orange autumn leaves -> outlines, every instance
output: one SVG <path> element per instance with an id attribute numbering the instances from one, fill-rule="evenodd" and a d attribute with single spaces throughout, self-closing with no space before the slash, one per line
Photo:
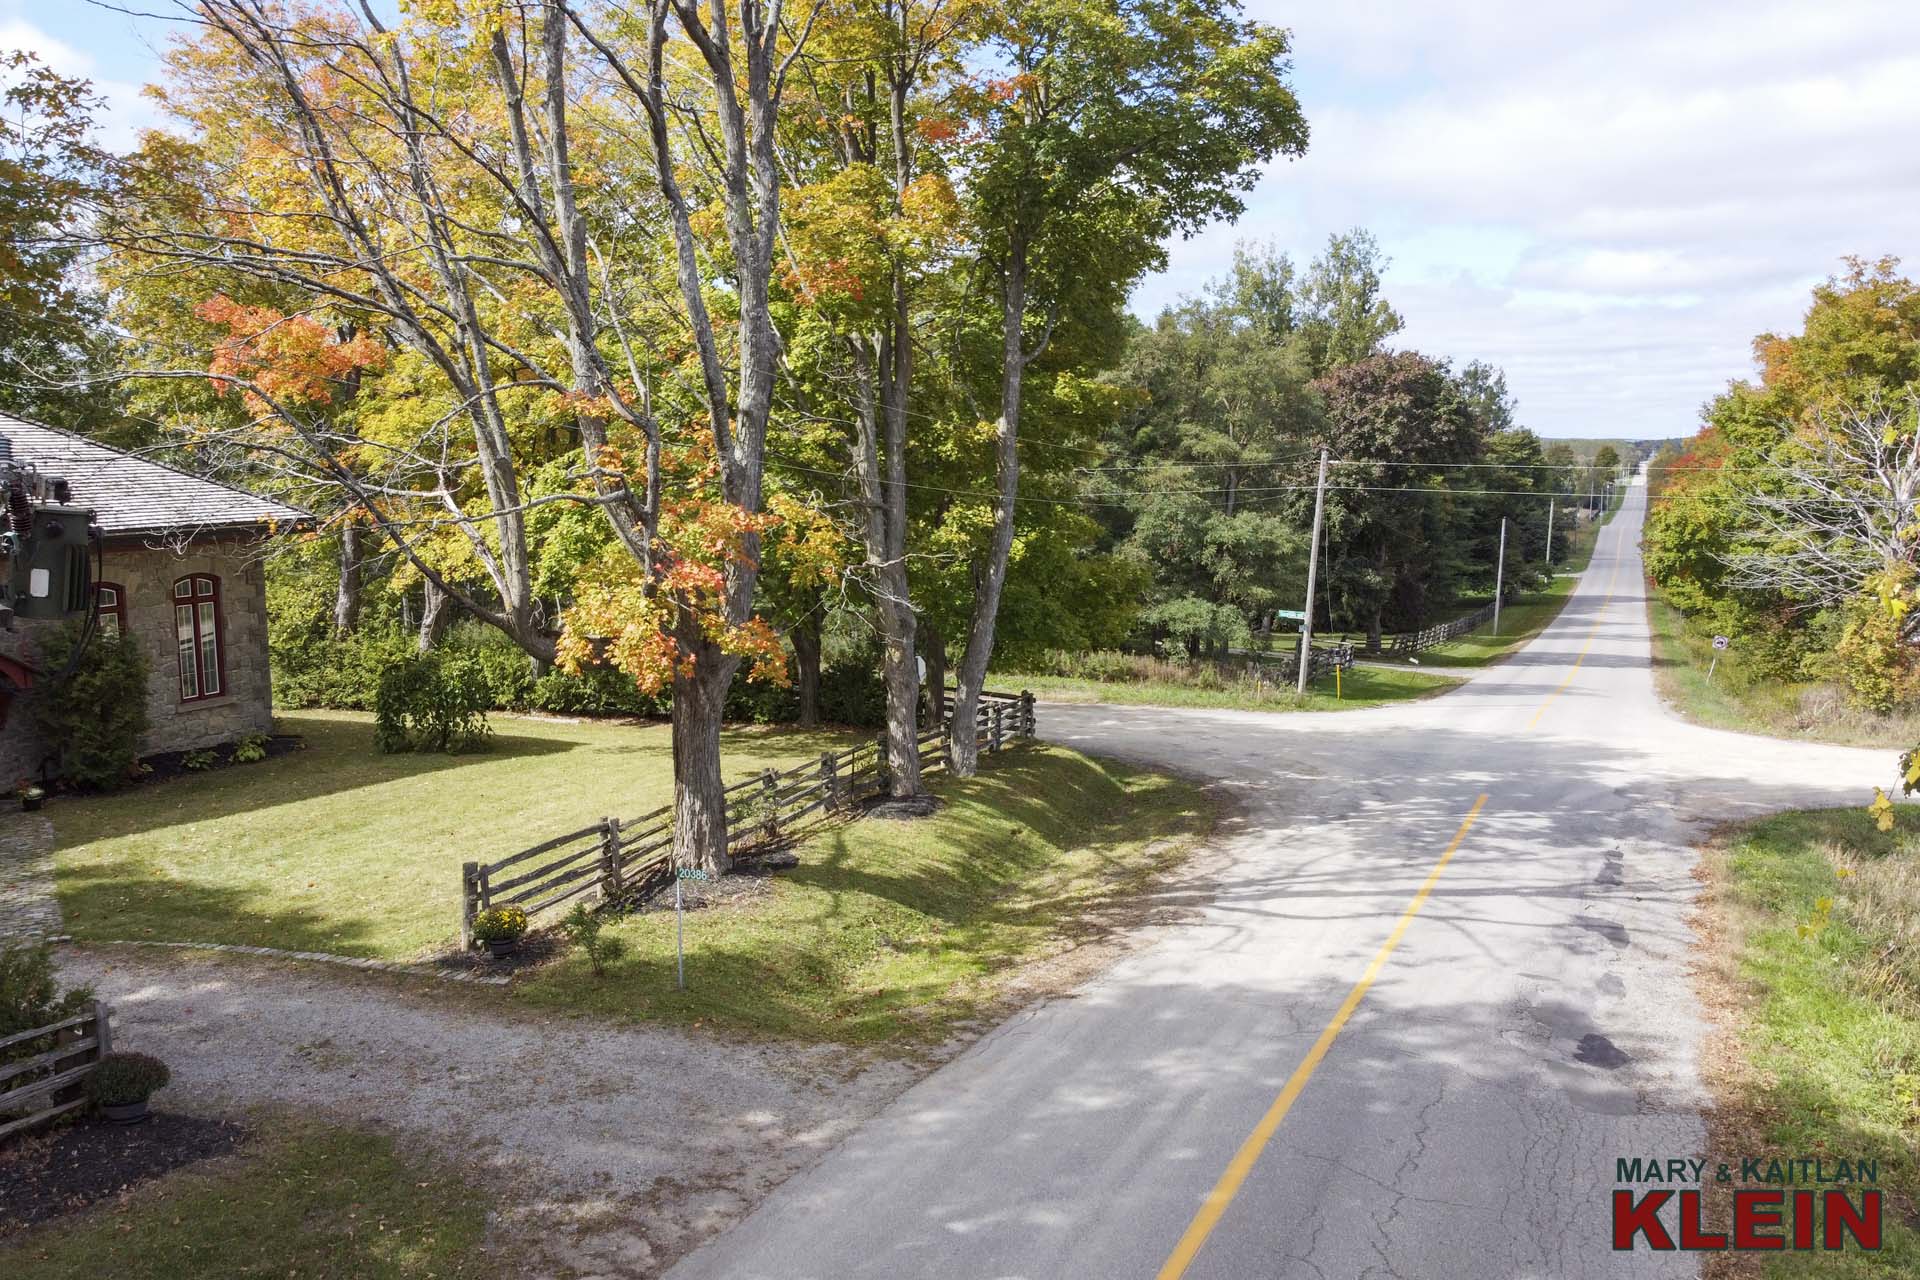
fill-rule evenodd
<path id="1" fill-rule="evenodd" d="M 662 470 L 675 478 L 672 497 L 663 497 L 658 541 L 651 571 L 642 575 L 631 558 L 612 550 L 582 570 L 556 652 L 560 666 L 571 672 L 610 661 L 651 695 L 669 688 L 676 674 L 689 675 L 692 660 L 674 634 L 682 617 L 694 620 L 703 638 L 723 653 L 744 660 L 753 679 L 787 684 L 787 660 L 777 632 L 759 615 L 730 624 L 725 606 L 730 570 L 754 564 L 761 541 L 779 536 L 796 575 L 824 584 L 837 580 L 846 552 L 844 541 L 825 515 L 776 494 L 767 511 L 755 513 L 719 498 L 712 489 L 715 473 L 709 440 L 698 436 L 691 448 L 668 451 Z M 608 470 L 619 470 L 619 456 L 609 449 L 601 460 Z"/>
<path id="2" fill-rule="evenodd" d="M 354 372 L 385 368 L 388 353 L 380 343 L 365 333 L 343 334 L 304 314 L 287 315 L 267 306 L 245 306 L 222 294 L 217 294 L 194 309 L 199 318 L 226 330 L 228 335 L 217 342 L 209 366 L 215 389 L 225 395 L 238 390 L 251 412 L 265 416 L 273 411 L 273 401 L 312 405 L 332 404 L 337 391 Z"/>

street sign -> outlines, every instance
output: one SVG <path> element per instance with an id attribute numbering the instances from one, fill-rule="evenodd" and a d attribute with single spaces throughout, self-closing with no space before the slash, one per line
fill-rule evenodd
<path id="1" fill-rule="evenodd" d="M 1713 637 L 1712 645 L 1715 650 L 1726 650 L 1729 646 L 1730 642 L 1728 637 L 1721 635 L 1717 635 Z"/>
<path id="2" fill-rule="evenodd" d="M 1275 619 L 1289 620 L 1299 622 L 1305 622 L 1307 614 L 1303 611 L 1287 610 L 1275 610 Z"/>
<path id="3" fill-rule="evenodd" d="M 682 888 L 683 882 L 704 882 L 713 878 L 705 869 L 694 867 L 680 867 L 675 870 L 676 960 L 677 988 L 685 988 L 684 941 L 684 904 Z"/>

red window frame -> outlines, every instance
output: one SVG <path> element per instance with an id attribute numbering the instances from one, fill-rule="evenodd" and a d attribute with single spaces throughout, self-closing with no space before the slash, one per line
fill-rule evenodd
<path id="1" fill-rule="evenodd" d="M 220 579 L 215 575 L 195 574 L 176 579 L 173 589 L 176 665 L 181 703 L 202 702 L 228 693 L 224 656 L 224 621 L 220 605 Z M 214 680 L 206 679 L 210 669 Z"/>
<path id="2" fill-rule="evenodd" d="M 107 635 L 106 624 L 111 621 L 113 628 L 111 634 L 115 639 L 126 636 L 127 592 L 121 584 L 109 581 L 102 581 L 94 584 L 94 600 L 101 635 Z"/>

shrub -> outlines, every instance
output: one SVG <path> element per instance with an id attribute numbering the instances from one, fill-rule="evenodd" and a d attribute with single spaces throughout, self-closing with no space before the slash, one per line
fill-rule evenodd
<path id="1" fill-rule="evenodd" d="M 618 959 L 625 954 L 626 945 L 623 939 L 603 933 L 608 921 L 606 917 L 584 903 L 575 905 L 562 922 L 561 927 L 571 944 L 584 953 L 595 976 L 603 975 L 607 963 Z"/>
<path id="2" fill-rule="evenodd" d="M 499 709 L 523 711 L 532 707 L 537 680 L 531 658 L 505 634 L 496 628 L 467 620 L 451 628 L 441 642 L 439 650 L 443 655 L 460 658 L 473 664 L 487 688 L 490 706 Z"/>
<path id="3" fill-rule="evenodd" d="M 492 701 L 483 669 L 465 655 L 436 653 L 414 654 L 390 666 L 381 676 L 375 699 L 375 743 L 381 752 L 430 751 L 451 753 L 479 747 L 490 734 L 485 714 Z"/>
<path id="4" fill-rule="evenodd" d="M 190 771 L 203 771 L 213 769 L 219 762 L 218 757 L 214 751 L 203 749 L 187 753 L 183 758 L 181 763 L 183 768 Z"/>
<path id="5" fill-rule="evenodd" d="M 791 684 L 783 685 L 748 679 L 749 667 L 744 664 L 730 684 L 725 703 L 724 716 L 727 721 L 760 724 L 791 723 L 798 718 L 798 697 L 796 688 Z"/>
<path id="6" fill-rule="evenodd" d="M 259 762 L 267 757 L 268 739 L 266 735 L 254 734 L 242 739 L 233 748 L 231 759 L 232 763 L 243 764 Z"/>
<path id="7" fill-rule="evenodd" d="M 0 1040 L 27 1030 L 60 1021 L 77 1013 L 93 999 L 93 991 L 84 987 L 61 991 L 56 976 L 50 947 L 42 946 L 0 948 Z M 0 1050 L 0 1060 L 5 1060 L 10 1054 Z M 29 1051 L 18 1056 L 33 1056 Z"/>
<path id="8" fill-rule="evenodd" d="M 482 942 L 517 940 L 526 933 L 529 923 L 527 912 L 519 906 L 502 906 L 481 911 L 475 916 L 473 932 L 476 939 Z"/>
<path id="9" fill-rule="evenodd" d="M 147 665 L 137 644 L 96 634 L 64 679 L 49 679 L 30 702 L 39 738 L 57 749 L 61 775 L 88 788 L 109 788 L 124 782 L 137 760 L 140 742 L 149 727 Z M 67 624 L 48 633 L 38 642 L 42 667 L 56 676 L 67 668 L 83 630 L 79 624 Z"/>
<path id="10" fill-rule="evenodd" d="M 1886 715 L 1920 695 L 1920 662 L 1902 636 L 1902 620 L 1870 598 L 1856 604 L 1848 612 L 1847 625 L 1835 652 L 1839 673 L 1847 685 L 1855 705 Z"/>
<path id="11" fill-rule="evenodd" d="M 823 670 L 820 682 L 819 709 L 822 722 L 860 728 L 878 728 L 885 724 L 886 696 L 877 656 L 861 655 Z"/>
<path id="12" fill-rule="evenodd" d="M 615 715 L 658 716 L 668 714 L 669 702 L 665 697 L 655 697 L 642 692 L 633 678 L 615 667 L 592 667 L 575 676 L 555 669 L 535 681 L 529 700 L 534 709 L 565 715 Z"/>
<path id="13" fill-rule="evenodd" d="M 92 1073 L 86 1078 L 86 1091 L 95 1103 L 104 1106 L 121 1106 L 144 1102 L 155 1092 L 165 1087 L 170 1081 L 170 1071 L 162 1061 L 149 1055 L 133 1052 L 111 1052 L 102 1057 Z"/>
<path id="14" fill-rule="evenodd" d="M 274 704 L 283 708 L 324 707 L 342 709 L 371 709 L 374 705 L 381 675 L 390 667 L 417 653 L 417 640 L 411 633 L 399 630 L 368 630 L 341 637 L 328 632 L 275 628 L 269 629 Z"/>

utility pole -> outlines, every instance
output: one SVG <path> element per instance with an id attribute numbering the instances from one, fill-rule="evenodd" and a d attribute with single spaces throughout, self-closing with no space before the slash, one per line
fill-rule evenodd
<path id="1" fill-rule="evenodd" d="M 1317 565 L 1324 507 L 1324 497 L 1328 466 L 1328 450 L 1323 448 L 1319 466 L 1309 558 L 1309 570 L 1301 634 L 1297 676 L 1297 693 L 1304 695 L 1307 688 L 1310 666 L 1314 600 L 1317 577 Z"/>
<path id="2" fill-rule="evenodd" d="M 1551 568 L 1552 539 L 1555 514 L 1555 499 L 1550 499 L 1549 514 L 1547 525 L 1546 543 L 1544 559 L 1547 567 Z"/>
<path id="3" fill-rule="evenodd" d="M 1499 549 L 1496 576 L 1496 586 L 1493 617 L 1493 633 L 1498 636 L 1504 571 L 1504 557 L 1507 529 L 1507 519 L 1502 516 L 1500 532 Z"/>

